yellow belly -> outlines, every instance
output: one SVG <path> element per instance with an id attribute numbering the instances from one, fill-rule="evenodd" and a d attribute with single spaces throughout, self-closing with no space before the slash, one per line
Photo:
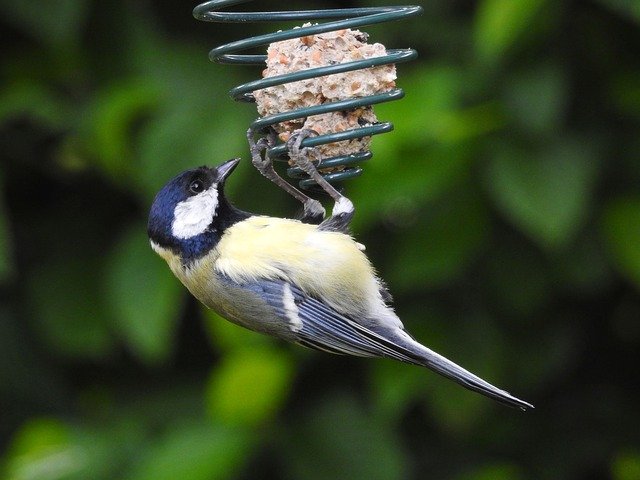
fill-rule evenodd
<path id="1" fill-rule="evenodd" d="M 289 280 L 310 294 L 328 300 L 334 308 L 345 313 L 362 314 L 370 302 L 379 299 L 378 285 L 372 266 L 355 241 L 349 236 L 342 233 L 318 230 L 317 226 L 305 224 L 295 220 L 257 216 L 238 223 L 226 230 L 216 248 L 215 270 L 239 283 L 250 282 L 261 278 Z"/>

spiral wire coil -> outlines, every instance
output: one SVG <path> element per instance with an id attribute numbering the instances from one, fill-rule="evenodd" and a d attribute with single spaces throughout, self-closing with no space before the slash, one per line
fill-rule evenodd
<path id="1" fill-rule="evenodd" d="M 315 24 L 248 38 L 228 43 L 213 49 L 209 52 L 210 60 L 217 63 L 265 66 L 267 55 L 237 54 L 242 51 L 280 41 L 350 28 L 382 23 L 416 15 L 423 11 L 420 6 L 395 6 L 294 11 L 250 12 L 221 12 L 224 8 L 250 1 L 246 0 L 210 0 L 199 5 L 192 11 L 195 18 L 202 21 L 222 23 L 238 23 L 288 21 L 304 21 L 331 20 L 321 24 Z M 384 65 L 402 63 L 418 57 L 414 49 L 391 49 L 384 56 L 313 68 L 247 82 L 232 89 L 229 93 L 236 101 L 255 102 L 253 91 L 287 83 Z M 259 118 L 252 122 L 250 129 L 256 133 L 267 132 L 271 126 L 283 122 L 331 112 L 343 111 L 400 99 L 404 96 L 403 90 L 397 88 L 382 93 L 330 102 L 310 107 L 300 108 Z M 363 170 L 357 165 L 373 156 L 369 150 L 357 153 L 321 159 L 321 168 L 342 168 L 340 170 L 322 174 L 326 180 L 333 183 L 359 176 Z M 394 126 L 389 122 L 381 122 L 344 131 L 305 138 L 302 147 L 312 147 L 351 139 L 367 137 L 391 131 Z M 289 177 L 300 179 L 299 186 L 308 189 L 316 184 L 299 169 L 294 167 L 287 170 Z M 286 161 L 287 149 L 284 143 L 269 149 L 268 153 L 271 158 Z"/>

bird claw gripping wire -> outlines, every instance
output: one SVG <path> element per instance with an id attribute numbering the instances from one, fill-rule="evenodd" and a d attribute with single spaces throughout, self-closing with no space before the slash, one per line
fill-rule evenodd
<path id="1" fill-rule="evenodd" d="M 209 56 L 212 61 L 225 64 L 260 65 L 264 68 L 268 56 L 236 53 L 282 41 L 388 22 L 420 14 L 423 8 L 417 6 L 388 6 L 316 10 L 256 12 L 248 11 L 237 12 L 221 11 L 234 5 L 246 3 L 250 0 L 211 0 L 198 5 L 194 10 L 194 15 L 197 19 L 209 22 L 236 23 L 287 21 L 313 22 L 303 26 L 234 41 L 210 50 Z M 387 49 L 385 55 L 310 68 L 248 82 L 231 90 L 230 94 L 236 100 L 244 102 L 255 102 L 254 92 L 294 82 L 406 62 L 416 57 L 417 51 L 410 49 Z M 305 118 L 337 112 L 345 112 L 399 99 L 405 95 L 399 87 L 383 92 L 359 97 L 355 96 L 349 98 L 263 116 L 252 123 L 251 130 L 255 133 L 265 132 L 284 122 L 295 122 Z M 361 175 L 359 164 L 371 158 L 373 154 L 365 148 L 356 152 L 324 158 L 322 177 L 330 183 L 339 182 Z M 327 145 L 339 142 L 366 138 L 393 130 L 391 122 L 375 122 L 338 132 L 326 133 L 306 140 L 305 147 Z M 306 171 L 294 165 L 287 172 L 290 178 L 299 179 L 299 187 L 305 189 L 319 185 L 314 178 L 309 178 Z M 287 161 L 288 147 L 284 144 L 270 144 L 266 153 L 268 160 Z M 304 201 L 297 190 L 295 194 L 283 187 L 307 207 L 313 204 Z M 269 167 L 263 166 L 261 172 L 267 172 Z M 273 173 L 268 173 L 268 178 L 274 179 Z M 316 23 L 320 20 L 328 20 L 324 23 Z"/>
<path id="2" fill-rule="evenodd" d="M 256 141 L 254 137 L 254 131 L 250 128 L 247 132 L 247 138 L 250 148 L 253 165 L 261 174 L 302 203 L 303 207 L 303 214 L 300 220 L 306 223 L 320 223 L 324 218 L 326 212 L 321 203 L 318 201 L 309 197 L 284 180 L 275 170 L 273 166 L 273 161 L 269 154 L 269 149 L 275 145 L 276 139 L 276 134 L 272 131 L 265 136 L 260 138 Z"/>
<path id="3" fill-rule="evenodd" d="M 294 165 L 301 169 L 325 191 L 335 202 L 331 217 L 322 222 L 319 228 L 326 230 L 347 231 L 349 223 L 353 217 L 355 210 L 352 202 L 337 190 L 319 173 L 318 168 L 322 163 L 322 159 L 318 151 L 315 147 L 303 147 L 302 144 L 305 139 L 318 136 L 317 132 L 306 129 L 302 129 L 293 133 L 286 145 L 289 152 L 289 156 Z"/>

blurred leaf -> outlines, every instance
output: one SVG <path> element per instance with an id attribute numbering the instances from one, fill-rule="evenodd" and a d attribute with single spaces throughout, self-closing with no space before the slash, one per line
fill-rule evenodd
<path id="1" fill-rule="evenodd" d="M 612 79 L 611 86 L 611 96 L 614 103 L 624 114 L 636 116 L 636 118 L 640 117 L 640 72 L 639 70 L 616 74 Z"/>
<path id="2" fill-rule="evenodd" d="M 253 442 L 246 431 L 201 422 L 192 424 L 177 425 L 150 446 L 140 457 L 131 474 L 125 476 L 126 480 L 173 480 L 177 479 L 200 480 L 212 480 L 233 478 L 233 474 L 245 463 Z"/>
<path id="3" fill-rule="evenodd" d="M 590 231 L 588 235 L 580 236 L 570 250 L 560 255 L 558 259 L 553 262 L 556 277 L 560 282 L 562 290 L 576 293 L 593 294 L 604 291 L 611 285 L 614 275 L 601 240 Z"/>
<path id="4" fill-rule="evenodd" d="M 70 107 L 48 86 L 36 82 L 23 80 L 5 87 L 0 94 L 0 123 L 16 118 L 21 119 L 25 117 L 33 121 L 37 121 L 56 129 L 62 129 L 66 127 L 70 116 Z"/>
<path id="5" fill-rule="evenodd" d="M 23 426 L 14 439 L 7 459 L 6 468 L 7 480 L 45 480 L 64 479 L 73 477 L 86 470 L 86 465 L 81 452 L 71 442 L 72 435 L 69 428 L 61 422 L 53 419 L 37 419 L 31 421 Z"/>
<path id="6" fill-rule="evenodd" d="M 488 255 L 490 259 L 487 263 L 486 280 L 483 285 L 487 290 L 493 305 L 506 312 L 512 320 L 519 321 L 543 307 L 552 296 L 553 291 L 545 258 L 540 251 L 530 246 L 524 246 L 519 242 L 502 239 L 493 246 Z"/>
<path id="7" fill-rule="evenodd" d="M 497 205 L 509 220 L 535 241 L 547 248 L 558 249 L 566 245 L 583 225 L 586 219 L 597 167 L 592 146 L 588 143 L 570 140 L 559 144 L 551 145 L 545 150 L 536 155 L 521 148 L 503 147 L 494 149 L 493 158 L 487 169 L 489 192 Z"/>
<path id="8" fill-rule="evenodd" d="M 530 30 L 535 18 L 545 7 L 547 0 L 483 0 L 480 4 L 477 11 L 474 28 L 475 40 L 475 48 L 479 56 L 485 60 L 493 61 L 504 55 L 524 34 Z"/>
<path id="9" fill-rule="evenodd" d="M 95 432 L 85 432 L 71 427 L 55 419 L 37 418 L 29 421 L 17 432 L 9 451 L 5 467 L 7 480 L 82 480 L 90 478 L 95 480 L 113 478 L 114 464 L 109 460 L 114 460 L 114 445 L 110 444 L 108 438 Z"/>
<path id="10" fill-rule="evenodd" d="M 108 175 L 118 180 L 125 178 L 133 169 L 134 154 L 133 147 L 133 129 L 138 121 L 154 107 L 158 105 L 161 94 L 156 83 L 145 79 L 133 78 L 110 84 L 103 91 L 96 93 L 96 99 L 89 114 L 87 121 L 83 123 L 81 137 L 85 144 L 85 148 L 89 151 Z"/>
<path id="11" fill-rule="evenodd" d="M 333 479 L 343 478 L 353 480 L 386 480 L 407 478 L 406 463 L 397 434 L 389 425 L 370 415 L 363 406 L 347 393 L 334 397 L 326 398 L 319 404 L 293 418 L 293 424 L 288 432 L 285 449 L 290 470 L 289 478 L 298 478 L 308 480 Z"/>
<path id="12" fill-rule="evenodd" d="M 517 480 L 524 479 L 525 477 L 517 466 L 511 463 L 503 463 L 501 464 L 494 464 L 480 467 L 466 473 L 456 476 L 456 480 Z"/>
<path id="13" fill-rule="evenodd" d="M 245 134 L 250 117 L 256 113 L 254 109 L 240 106 L 224 95 L 221 85 L 232 81 L 234 73 L 213 67 L 199 51 L 189 46 L 172 43 L 167 45 L 165 39 L 143 36 L 137 48 L 147 61 L 138 65 L 140 77 L 154 79 L 162 96 L 162 102 L 154 112 L 153 116 L 141 127 L 136 149 L 135 179 L 142 188 L 142 192 L 147 199 L 153 198 L 159 186 L 183 170 L 204 164 L 215 165 L 230 158 L 237 157 L 248 150 Z"/>
<path id="14" fill-rule="evenodd" d="M 12 274 L 14 270 L 13 253 L 13 243 L 8 218 L 7 219 L 4 203 L 4 179 L 1 170 L 0 172 L 0 284 L 8 279 Z"/>
<path id="15" fill-rule="evenodd" d="M 388 280 L 394 288 L 409 291 L 447 284 L 460 274 L 482 247 L 487 237 L 489 227 L 487 213 L 481 201 L 474 197 L 472 193 L 463 192 L 437 204 L 429 207 L 430 212 L 425 212 L 420 215 L 421 221 L 409 230 L 405 230 L 399 238 L 391 259 L 392 265 L 389 269 Z"/>
<path id="16" fill-rule="evenodd" d="M 614 459 L 612 466 L 612 474 L 613 480 L 636 480 L 640 478 L 640 453 L 637 451 L 625 451 L 618 453 Z"/>
<path id="17" fill-rule="evenodd" d="M 0 365 L 0 407 L 2 411 L 4 427 L 14 429 L 16 425 L 9 425 L 23 410 L 25 401 L 31 401 L 43 405 L 59 405 L 65 400 L 63 383 L 48 360 L 38 355 L 38 349 L 32 344 L 28 333 L 23 330 L 23 319 L 10 310 L 8 305 L 0 305 L 0 350 L 2 354 Z M 43 391 L 47 392 L 46 397 L 42 396 Z"/>
<path id="18" fill-rule="evenodd" d="M 207 402 L 209 415 L 214 419 L 225 424 L 238 425 L 254 425 L 263 423 L 271 418 L 283 403 L 291 386 L 294 370 L 293 362 L 288 355 L 271 347 L 266 346 L 258 348 L 243 348 L 227 352 L 221 364 L 213 370 L 207 389 Z"/>
<path id="19" fill-rule="evenodd" d="M 375 222 L 383 221 L 394 228 L 413 228 L 423 206 L 440 197 L 453 185 L 469 174 L 472 163 L 465 150 L 454 146 L 438 146 L 427 151 L 409 150 L 403 152 L 397 144 L 398 152 L 390 152 L 372 160 L 366 167 L 365 173 L 353 185 L 349 184 L 349 191 L 353 198 L 357 209 L 353 225 L 355 231 L 360 231 L 365 227 Z"/>
<path id="20" fill-rule="evenodd" d="M 636 0 L 598 0 L 601 4 L 615 10 L 624 15 L 637 22 L 640 22 L 640 3 Z"/>
<path id="21" fill-rule="evenodd" d="M 373 379 L 372 384 L 376 401 L 376 407 L 378 412 L 390 421 L 397 421 L 405 411 L 409 404 L 425 394 L 428 381 L 425 381 L 425 375 L 429 375 L 422 368 L 412 367 L 387 360 L 383 360 L 373 363 Z"/>
<path id="22" fill-rule="evenodd" d="M 468 314 L 456 323 L 454 318 L 429 319 L 429 330 L 432 334 L 427 345 L 432 349 L 494 385 L 501 387 L 501 377 L 504 377 L 504 363 L 508 357 L 505 352 L 505 337 L 491 317 L 486 314 L 476 311 Z M 469 434 L 482 420 L 490 408 L 504 408 L 491 399 L 487 398 L 433 372 L 427 372 L 425 380 L 428 384 L 427 394 L 423 398 L 424 404 L 429 410 L 433 421 L 437 423 L 441 429 L 451 434 Z"/>
<path id="23" fill-rule="evenodd" d="M 84 20 L 90 3 L 86 0 L 33 0 L 22 2 L 17 2 L 10 0 L 0 0 L 0 8 L 5 18 L 12 22 L 15 26 L 20 28 L 27 34 L 41 41 L 46 46 L 63 47 L 72 47 L 79 37 Z"/>
<path id="24" fill-rule="evenodd" d="M 548 324 L 538 325 L 539 319 L 534 317 L 531 321 L 532 328 L 536 331 L 536 341 L 518 347 L 516 342 L 503 346 L 510 354 L 506 358 L 517 358 L 517 364 L 508 366 L 508 371 L 515 373 L 508 386 L 514 394 L 524 395 L 540 386 L 544 387 L 571 375 L 580 359 L 584 346 L 585 336 L 571 328 L 571 320 L 579 323 L 584 318 L 567 318 L 567 313 L 554 313 Z M 524 399 L 531 401 L 530 397 Z"/>
<path id="25" fill-rule="evenodd" d="M 213 311 L 203 306 L 202 309 L 204 316 L 206 328 L 213 344 L 218 348 L 224 352 L 228 352 L 242 348 L 261 349 L 267 348 L 273 344 L 273 340 L 266 336 L 246 329 L 230 322 Z"/>
<path id="26" fill-rule="evenodd" d="M 98 259 L 79 256 L 75 258 L 63 258 L 41 264 L 28 280 L 28 296 L 34 324 L 45 342 L 58 353 L 67 356 L 73 356 L 97 359 L 109 355 L 114 348 L 114 341 L 109 328 L 110 321 L 105 308 L 104 299 L 99 282 L 103 265 Z"/>
<path id="27" fill-rule="evenodd" d="M 143 130 L 140 148 L 140 165 L 137 170 L 139 181 L 147 198 L 152 198 L 157 192 L 158 186 L 183 170 L 201 165 L 216 165 L 239 154 L 244 148 L 244 134 L 231 135 L 227 132 L 240 132 L 247 127 L 242 125 L 231 115 L 222 123 L 210 112 L 197 112 L 187 105 L 183 108 L 164 112 Z"/>
<path id="28" fill-rule="evenodd" d="M 518 124 L 526 134 L 552 134 L 557 132 L 564 120 L 564 114 L 568 100 L 568 81 L 562 67 L 556 64 L 547 64 L 543 63 L 535 65 L 517 73 L 506 83 L 505 105 L 510 115 Z"/>
<path id="29" fill-rule="evenodd" d="M 376 106 L 376 111 L 379 118 L 392 120 L 396 126 L 394 132 L 384 136 L 374 137 L 374 154 L 378 155 L 378 142 L 389 142 L 391 147 L 407 149 L 413 145 L 424 147 L 433 142 L 453 144 L 469 140 L 496 130 L 503 124 L 503 116 L 499 107 L 495 102 L 483 102 L 468 107 L 465 94 L 470 85 L 478 82 L 478 78 L 472 78 L 470 73 L 452 64 L 432 64 L 411 72 L 402 78 L 402 86 L 406 93 L 406 98 L 400 101 Z M 382 158 L 387 159 L 384 149 Z"/>
<path id="30" fill-rule="evenodd" d="M 611 201 L 606 207 L 603 214 L 602 227 L 607 246 L 618 268 L 630 279 L 640 286 L 640 244 L 640 197 L 628 197 Z"/>
<path id="31" fill-rule="evenodd" d="M 145 362 L 152 363 L 163 361 L 170 355 L 173 344 L 173 335 L 181 304 L 183 289 L 178 280 L 174 278 L 164 261 L 157 257 L 150 247 L 148 239 L 140 224 L 127 231 L 109 257 L 107 273 L 105 277 L 105 286 L 109 296 L 111 310 L 115 318 L 118 331 L 124 338 L 131 349 Z"/>

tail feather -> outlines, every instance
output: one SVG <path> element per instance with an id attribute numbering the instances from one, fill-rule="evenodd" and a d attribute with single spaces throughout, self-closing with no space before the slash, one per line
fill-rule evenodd
<path id="1" fill-rule="evenodd" d="M 400 346 L 410 351 L 414 360 L 412 363 L 427 367 L 441 375 L 454 381 L 468 389 L 479 393 L 508 406 L 518 408 L 523 411 L 534 408 L 533 405 L 516 397 L 505 391 L 496 387 L 437 353 L 420 344 L 403 331 L 396 332 L 396 338 Z"/>

